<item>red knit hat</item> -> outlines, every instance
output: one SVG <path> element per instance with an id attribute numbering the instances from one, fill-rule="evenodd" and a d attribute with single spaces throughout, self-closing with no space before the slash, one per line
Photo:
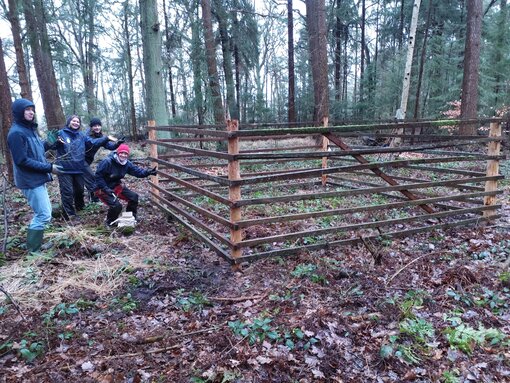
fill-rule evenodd
<path id="1" fill-rule="evenodd" d="M 130 153 L 130 149 L 128 145 L 126 144 L 122 144 L 116 149 L 117 153 L 119 153 L 123 152 L 128 154 Z"/>

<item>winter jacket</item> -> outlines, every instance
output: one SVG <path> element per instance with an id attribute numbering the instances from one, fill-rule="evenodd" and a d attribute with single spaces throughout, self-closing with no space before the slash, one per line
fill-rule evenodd
<path id="1" fill-rule="evenodd" d="M 7 139 L 8 146 L 12 155 L 15 185 L 21 189 L 32 189 L 42 185 L 52 180 L 51 174 L 52 166 L 45 158 L 45 152 L 50 146 L 41 140 L 37 132 L 37 123 L 30 121 L 24 120 L 24 112 L 27 107 L 36 107 L 31 101 L 24 99 L 18 99 L 12 104 L 13 123 L 9 131 Z"/>
<path id="2" fill-rule="evenodd" d="M 116 186 L 121 184 L 121 180 L 128 174 L 138 178 L 144 178 L 149 176 L 150 170 L 141 168 L 135 165 L 129 160 L 123 166 L 116 160 L 117 153 L 112 153 L 98 164 L 96 172 L 96 190 L 102 189 L 107 192 L 114 189 Z"/>
<path id="3" fill-rule="evenodd" d="M 104 136 L 96 139 L 87 136 L 78 129 L 70 128 L 68 124 L 58 132 L 58 136 L 63 139 L 64 143 L 62 144 L 58 139 L 53 146 L 57 149 L 57 164 L 62 166 L 65 173 L 70 174 L 82 174 L 85 166 L 85 154 L 87 146 L 92 148 L 97 147 L 97 149 L 108 142 L 108 137 Z"/>
<path id="4" fill-rule="evenodd" d="M 94 158 L 98 150 L 102 147 L 111 151 L 116 150 L 119 144 L 107 140 L 106 142 L 100 145 L 93 145 L 90 141 L 86 142 L 85 161 L 89 166 L 94 160 Z M 96 133 L 91 130 L 93 129 L 87 129 L 86 135 L 92 139 L 97 139 L 105 137 L 102 132 Z"/>

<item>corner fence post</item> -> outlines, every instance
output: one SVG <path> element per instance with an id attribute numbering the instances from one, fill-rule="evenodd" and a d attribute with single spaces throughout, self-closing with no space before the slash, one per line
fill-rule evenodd
<path id="1" fill-rule="evenodd" d="M 149 152 L 150 157 L 155 158 L 153 159 L 158 159 L 158 150 L 156 142 L 157 141 L 156 128 L 156 122 L 153 120 L 148 120 L 148 137 L 150 141 L 155 141 L 150 143 Z M 156 176 L 151 176 L 151 180 L 154 185 L 159 186 L 159 175 L 154 175 Z M 159 190 L 154 187 L 152 189 L 153 193 L 159 197 Z M 151 167 L 157 166 L 159 164 L 155 161 L 151 161 Z"/>
<path id="2" fill-rule="evenodd" d="M 322 136 L 322 151 L 327 152 L 328 152 L 329 144 L 329 139 L 324 136 Z M 328 166 L 328 157 L 322 157 L 322 169 L 326 169 Z M 327 175 L 324 174 L 321 176 L 322 186 L 326 186 L 327 182 Z M 323 120 L 323 127 L 328 127 L 329 120 L 328 117 L 324 117 Z"/>
<path id="3" fill-rule="evenodd" d="M 234 261 L 238 258 L 242 256 L 242 249 L 235 246 L 242 240 L 242 229 L 232 229 L 230 230 L 232 246 L 231 255 Z M 240 180 L 240 165 L 239 160 L 229 160 L 228 167 L 228 177 L 229 181 Z M 232 155 L 239 154 L 239 137 L 234 137 L 232 138 L 228 138 L 228 153 Z M 229 186 L 229 200 L 232 202 L 238 202 L 241 198 L 241 186 Z M 230 207 L 230 221 L 234 224 L 241 220 L 241 207 Z M 227 131 L 232 132 L 236 131 L 240 128 L 237 120 L 227 120 Z"/>
<path id="4" fill-rule="evenodd" d="M 487 167 L 486 176 L 495 176 L 499 175 L 499 159 L 492 159 L 487 161 Z M 490 125 L 489 138 L 501 138 L 502 127 L 500 122 L 492 122 Z M 490 141 L 488 144 L 488 155 L 493 156 L 500 156 L 501 141 Z M 485 191 L 488 192 L 496 191 L 498 187 L 498 180 L 488 180 L 485 185 Z M 497 196 L 495 195 L 484 196 L 484 206 L 492 206 L 497 204 Z M 489 218 L 497 214 L 495 210 L 488 210 L 483 212 L 483 218 Z"/>

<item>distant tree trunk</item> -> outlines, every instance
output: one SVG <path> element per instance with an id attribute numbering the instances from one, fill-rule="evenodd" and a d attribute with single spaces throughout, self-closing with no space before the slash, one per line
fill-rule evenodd
<path id="1" fill-rule="evenodd" d="M 335 24 L 334 33 L 335 50 L 334 51 L 334 91 L 335 101 L 339 102 L 342 98 L 342 88 L 341 90 L 342 82 L 341 74 L 342 52 L 342 34 L 343 28 L 341 19 L 339 13 L 340 12 L 341 0 L 336 0 Z M 338 118 L 340 116 L 334 116 Z"/>
<path id="2" fill-rule="evenodd" d="M 420 108 L 421 89 L 423 78 L 423 74 L 425 65 L 427 48 L 428 37 L 433 5 L 433 0 L 429 0 L 427 16 L 422 47 L 419 67 L 416 94 L 416 98 L 413 118 L 417 119 L 421 116 L 419 112 Z M 415 131 L 413 127 L 413 134 L 420 134 L 420 130 Z"/>
<path id="3" fill-rule="evenodd" d="M 8 12 L 8 17 L 11 27 L 16 57 L 16 66 L 19 79 L 20 93 L 21 97 L 26 99 L 33 100 L 32 92 L 23 52 L 23 47 L 21 35 L 22 32 L 20 24 L 19 15 L 20 10 L 19 8 L 19 0 L 9 0 L 8 3 L 9 7 Z"/>
<path id="4" fill-rule="evenodd" d="M 365 24 L 366 26 L 366 11 L 365 0 L 361 0 L 361 17 L 360 24 L 361 34 L 361 38 L 360 67 L 359 90 L 359 101 L 363 102 L 365 98 L 364 91 L 365 66 L 365 61 L 366 29 Z"/>
<path id="5" fill-rule="evenodd" d="M 162 69 L 163 69 L 161 54 L 161 34 L 160 25 L 157 15 L 157 0 L 140 0 L 141 32 L 142 37 L 144 70 L 146 82 L 146 97 L 147 119 L 155 121 L 157 126 L 163 126 L 168 124 L 168 116 L 167 112 Z"/>
<path id="6" fill-rule="evenodd" d="M 467 25 L 464 60 L 464 66 L 462 86 L 461 107 L 461 119 L 477 118 L 478 91 L 481 39 L 481 34 L 483 11 L 483 0 L 467 0 Z M 476 133 L 476 124 L 462 124 L 459 130 L 459 134 L 464 135 L 472 135 Z"/>
<path id="7" fill-rule="evenodd" d="M 405 66 L 404 75 L 401 98 L 400 109 L 400 113 L 397 112 L 397 118 L 401 119 L 405 119 L 407 110 L 407 106 L 409 94 L 410 86 L 412 64 L 413 60 L 414 48 L 416 37 L 416 32 L 418 19 L 421 0 L 414 0 L 413 10 L 410 31 L 408 41 L 408 48 Z"/>
<path id="8" fill-rule="evenodd" d="M 96 2 L 93 0 L 87 3 L 86 13 L 88 28 L 88 39 L 84 54 L 85 62 L 82 67 L 87 105 L 87 110 L 90 116 L 97 115 L 97 105 L 95 93 L 96 85 L 94 79 L 95 75 L 94 66 L 96 56 L 93 50 L 97 49 L 94 43 L 95 34 L 96 16 L 95 8 Z"/>
<path id="9" fill-rule="evenodd" d="M 235 73 L 235 81 L 236 95 L 237 109 L 239 112 L 239 119 L 241 120 L 245 118 L 244 113 L 241 112 L 241 104 L 240 100 L 241 94 L 241 63 L 239 51 L 239 38 L 241 37 L 238 32 L 239 30 L 239 24 L 237 16 L 237 12 L 232 10 L 233 18 L 233 25 L 235 33 L 233 35 L 233 43 L 234 45 L 233 50 Z M 236 10 L 238 7 L 238 3 L 237 0 L 234 0 L 234 6 Z"/>
<path id="10" fill-rule="evenodd" d="M 216 15 L 218 21 L 219 31 L 223 57 L 223 68 L 225 77 L 226 93 L 226 100 L 230 117 L 230 118 L 238 120 L 239 118 L 239 112 L 237 108 L 237 103 L 235 97 L 235 89 L 232 64 L 231 40 L 228 33 L 227 26 L 227 14 L 225 11 L 223 4 L 223 0 L 214 0 Z"/>
<path id="11" fill-rule="evenodd" d="M 404 0 L 401 0 L 400 10 L 399 15 L 399 22 L 398 35 L 397 33 L 398 38 L 397 42 L 398 50 L 400 51 L 402 47 L 404 36 Z"/>
<path id="12" fill-rule="evenodd" d="M 195 102 L 194 103 L 197 113 L 198 125 L 204 125 L 204 108 L 203 103 L 202 80 L 202 74 L 201 67 L 202 57 L 201 53 L 202 49 L 199 30 L 200 28 L 198 14 L 198 1 L 197 1 L 193 10 L 191 11 L 195 16 L 192 21 L 191 31 L 192 33 L 191 48 L 192 52 L 191 57 L 191 62 L 193 74 L 193 90 Z"/>
<path id="13" fill-rule="evenodd" d="M 288 0 L 287 6 L 288 22 L 288 122 L 291 123 L 296 121 L 295 98 L 295 79 L 294 56 L 294 43 L 293 12 L 293 4 L 292 0 Z"/>
<path id="14" fill-rule="evenodd" d="M 12 104 L 7 72 L 4 57 L 3 44 L 0 37 L 0 125 L 1 129 L 0 146 L 2 153 L 4 153 L 8 177 L 9 182 L 13 180 L 13 176 L 12 159 L 7 146 L 7 137 L 12 121 L 12 115 L 11 108 Z"/>
<path id="15" fill-rule="evenodd" d="M 201 0 L 203 22 L 204 26 L 205 48 L 209 78 L 209 85 L 211 93 L 213 108 L 214 120 L 216 124 L 225 124 L 225 112 L 223 107 L 216 61 L 215 45 L 212 24 L 211 7 L 210 0 Z"/>
<path id="16" fill-rule="evenodd" d="M 170 59 L 171 55 L 172 43 L 172 37 L 170 34 L 170 29 L 167 10 L 166 4 L 166 0 L 163 0 L 163 4 L 165 25 L 165 44 L 167 55 L 167 59 L 168 77 L 170 97 L 172 117 L 176 119 L 176 105 L 174 89 L 173 81 L 172 68 L 172 60 Z"/>
<path id="17" fill-rule="evenodd" d="M 65 122 L 65 118 L 62 107 L 52 60 L 48 36 L 46 28 L 46 19 L 44 9 L 41 0 L 36 0 L 33 4 L 31 0 L 24 0 L 23 4 L 28 38 L 31 48 L 39 87 L 41 94 L 47 124 L 50 129 L 54 129 L 62 126 Z M 32 5 L 35 4 L 35 9 Z"/>
<path id="18" fill-rule="evenodd" d="M 325 0 L 306 0 L 306 12 L 307 14 L 306 21 L 309 37 L 309 46 L 311 61 L 312 77 L 314 92 L 314 121 L 318 124 L 322 124 L 324 118 L 329 116 L 329 102 L 327 70 L 327 46 Z"/>
<path id="19" fill-rule="evenodd" d="M 129 3 L 127 0 L 124 4 L 124 18 L 123 22 L 124 28 L 124 39 L 126 54 L 126 63 L 128 80 L 129 96 L 129 104 L 130 134 L 134 140 L 138 139 L 137 123 L 136 118 L 136 112 L 134 100 L 134 78 L 132 70 L 132 56 L 130 44 L 131 38 L 129 27 L 128 19 L 129 11 Z"/>

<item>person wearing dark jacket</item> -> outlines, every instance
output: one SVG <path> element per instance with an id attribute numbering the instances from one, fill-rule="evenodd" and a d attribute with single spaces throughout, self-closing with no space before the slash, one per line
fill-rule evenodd
<path id="1" fill-rule="evenodd" d="M 95 185 L 95 175 L 91 168 L 95 156 L 99 149 L 102 147 L 111 151 L 116 150 L 124 141 L 124 139 L 117 140 L 112 137 L 108 136 L 109 140 L 101 145 L 93 145 L 92 142 L 86 142 L 85 153 L 85 162 L 83 176 L 84 174 L 84 183 L 89 195 L 89 200 L 92 202 L 97 202 L 100 200 L 94 195 Z M 85 134 L 92 139 L 97 139 L 105 137 L 102 131 L 102 123 L 100 119 L 96 117 L 90 119 L 89 128 Z"/>
<path id="2" fill-rule="evenodd" d="M 106 219 L 106 224 L 110 225 L 118 218 L 122 211 L 122 205 L 119 200 L 127 201 L 126 211 L 132 212 L 136 220 L 139 195 L 132 191 L 122 184 L 122 179 L 128 174 L 138 178 L 143 178 L 157 174 L 156 168 L 150 169 L 143 169 L 133 164 L 129 159 L 130 147 L 125 144 L 121 144 L 116 151 L 100 162 L 96 171 L 96 189 L 95 193 L 98 198 L 109 207 Z"/>
<path id="3" fill-rule="evenodd" d="M 62 167 L 63 173 L 58 175 L 61 198 L 64 218 L 71 221 L 79 221 L 78 217 L 76 213 L 84 208 L 84 183 L 85 153 L 87 145 L 95 146 L 99 147 L 105 144 L 109 139 L 108 137 L 102 137 L 95 139 L 87 136 L 80 131 L 81 125 L 81 118 L 76 115 L 72 115 L 67 119 L 65 127 L 58 132 L 58 138 L 54 146 L 57 151 L 57 158 L 56 163 Z"/>
<path id="4" fill-rule="evenodd" d="M 35 104 L 27 99 L 17 99 L 12 105 L 13 122 L 7 137 L 7 142 L 13 161 L 14 182 L 26 198 L 34 214 L 27 230 L 27 251 L 32 252 L 38 251 L 41 246 L 45 227 L 51 220 L 52 207 L 45 183 L 52 181 L 51 173 L 58 174 L 62 170 L 59 166 L 51 164 L 46 160 L 45 153 L 51 146 L 47 143 L 42 141 L 38 135 L 35 119 Z"/>

